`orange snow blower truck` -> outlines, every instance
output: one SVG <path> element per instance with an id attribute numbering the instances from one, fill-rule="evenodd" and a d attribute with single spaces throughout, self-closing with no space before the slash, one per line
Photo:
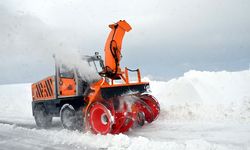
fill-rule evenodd
<path id="1" fill-rule="evenodd" d="M 151 123 L 153 121 L 158 117 L 160 111 L 160 107 L 158 102 L 152 95 L 148 94 L 149 90 L 149 83 L 141 81 L 140 69 L 133 70 L 126 68 L 123 71 L 120 66 L 122 41 L 125 33 L 131 31 L 131 26 L 126 21 L 122 20 L 114 24 L 109 25 L 111 31 L 106 41 L 105 48 L 105 61 L 102 60 L 101 56 L 97 53 L 93 56 L 86 57 L 89 64 L 93 62 L 96 68 L 96 61 L 102 70 L 97 71 L 100 77 L 99 80 L 90 83 L 85 81 L 81 78 L 77 69 L 65 69 L 64 65 L 62 64 L 55 63 L 55 75 L 46 78 L 36 83 L 32 84 L 32 98 L 33 96 L 32 106 L 33 116 L 38 127 L 47 127 L 51 125 L 53 117 L 60 117 L 62 126 L 65 128 L 70 129 L 89 130 L 96 134 L 115 134 L 127 132 L 132 127 L 139 126 L 143 126 L 145 122 Z M 129 77 L 129 72 L 137 72 L 137 81 L 130 82 Z"/>

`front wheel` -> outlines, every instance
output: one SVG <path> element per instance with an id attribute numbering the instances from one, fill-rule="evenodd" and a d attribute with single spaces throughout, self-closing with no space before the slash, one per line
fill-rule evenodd
<path id="1" fill-rule="evenodd" d="M 52 122 L 52 116 L 49 115 L 46 111 L 45 107 L 42 105 L 37 105 L 36 107 L 35 105 L 34 111 L 34 115 L 35 121 L 37 126 L 42 128 L 46 128 L 50 126 L 51 126 Z"/>
<path id="2" fill-rule="evenodd" d="M 73 106 L 68 104 L 66 104 L 61 108 L 60 115 L 62 125 L 65 129 L 74 130 L 76 129 L 76 120 L 77 120 L 76 116 L 76 112 Z"/>

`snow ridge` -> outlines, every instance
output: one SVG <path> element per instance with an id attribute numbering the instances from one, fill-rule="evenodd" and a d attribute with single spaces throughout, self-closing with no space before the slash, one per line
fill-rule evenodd
<path id="1" fill-rule="evenodd" d="M 216 72 L 196 71 L 192 70 L 184 74 L 184 76 L 176 79 L 173 79 L 167 82 L 159 81 L 150 81 L 153 94 L 159 101 L 161 105 L 161 118 L 168 119 L 185 119 L 218 120 L 224 119 L 229 120 L 250 121 L 250 72 L 249 70 L 237 72 L 228 72 L 224 71 L 220 72 Z"/>

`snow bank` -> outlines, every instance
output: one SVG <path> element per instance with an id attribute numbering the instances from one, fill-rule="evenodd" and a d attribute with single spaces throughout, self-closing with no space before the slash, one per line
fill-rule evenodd
<path id="1" fill-rule="evenodd" d="M 0 85 L 0 118 L 1 120 L 10 121 L 18 121 L 23 122 L 23 120 L 32 119 L 33 121 L 32 114 L 32 107 L 31 102 L 32 98 L 31 93 L 31 84 L 14 84 L 10 85 Z"/>
<path id="2" fill-rule="evenodd" d="M 151 87 L 153 95 L 159 100 L 161 107 L 161 119 L 200 119 L 219 120 L 224 119 L 245 120 L 250 121 L 250 70 L 235 72 L 228 72 L 224 71 L 220 72 L 212 72 L 190 71 L 184 74 L 184 76 L 176 79 L 173 79 L 167 82 L 157 81 L 151 81 Z"/>

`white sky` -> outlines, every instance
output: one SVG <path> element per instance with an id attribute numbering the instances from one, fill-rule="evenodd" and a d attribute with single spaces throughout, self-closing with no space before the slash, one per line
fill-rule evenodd
<path id="1" fill-rule="evenodd" d="M 0 75 L 0 83 L 21 82 L 33 82 L 52 73 L 53 73 L 53 60 L 51 56 L 53 53 L 67 55 L 78 52 L 88 55 L 92 55 L 96 51 L 102 52 L 106 38 L 109 32 L 108 24 L 123 19 L 130 23 L 133 29 L 125 35 L 123 46 L 123 56 L 122 65 L 132 68 L 140 67 L 144 75 L 150 75 L 154 78 L 167 80 L 173 77 L 182 75 L 186 71 L 191 69 L 212 71 L 225 70 L 234 71 L 248 68 L 250 61 L 250 0 L 188 0 L 131 0 L 123 1 L 111 0 L 107 1 L 101 0 L 1 0 L 0 5 L 0 61 L 1 59 L 0 69 L 4 71 Z"/>

